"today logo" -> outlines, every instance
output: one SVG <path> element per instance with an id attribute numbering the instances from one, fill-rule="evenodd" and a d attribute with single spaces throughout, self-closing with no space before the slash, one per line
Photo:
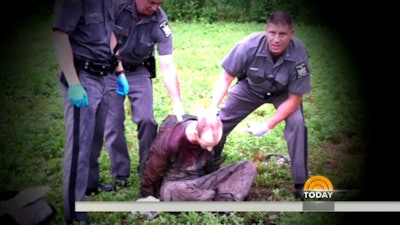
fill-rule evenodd
<path id="1" fill-rule="evenodd" d="M 332 198 L 332 197 L 334 190 L 332 183 L 329 179 L 324 176 L 319 175 L 311 177 L 307 180 L 305 184 L 303 189 L 304 191 L 304 198 L 315 199 L 313 198 L 319 199 L 328 198 Z"/>

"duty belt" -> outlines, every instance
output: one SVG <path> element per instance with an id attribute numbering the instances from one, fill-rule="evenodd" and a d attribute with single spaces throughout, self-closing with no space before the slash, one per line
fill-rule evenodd
<path id="1" fill-rule="evenodd" d="M 287 90 L 286 89 L 282 90 L 280 90 L 273 92 L 261 92 L 254 90 L 253 89 L 249 87 L 249 91 L 253 94 L 262 99 L 268 99 L 269 97 L 281 94 L 285 92 L 287 92 Z"/>
<path id="2" fill-rule="evenodd" d="M 100 76 L 106 76 L 110 73 L 111 69 L 111 65 L 109 63 L 101 62 L 96 62 L 84 59 L 78 58 L 79 57 L 74 57 L 74 61 L 76 68 L 83 70 L 93 75 Z"/>
<path id="3" fill-rule="evenodd" d="M 126 73 L 130 72 L 134 72 L 139 66 L 145 66 L 144 62 L 140 62 L 142 63 L 134 64 L 127 64 L 123 63 L 123 67 Z"/>

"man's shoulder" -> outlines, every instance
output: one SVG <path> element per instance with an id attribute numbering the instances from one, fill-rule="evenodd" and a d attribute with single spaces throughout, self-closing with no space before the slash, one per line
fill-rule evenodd
<path id="1" fill-rule="evenodd" d="M 131 0 L 115 0 L 116 13 L 118 14 L 125 8 L 131 8 L 132 2 Z"/>
<path id="2" fill-rule="evenodd" d="M 118 5 L 129 4 L 133 2 L 130 0 L 114 0 L 116 5 Z"/>
<path id="3" fill-rule="evenodd" d="M 163 9 L 162 7 L 159 7 L 157 11 L 157 13 L 159 16 L 167 18 L 168 17 L 166 13 Z"/>
<path id="4" fill-rule="evenodd" d="M 293 37 L 292 40 L 292 42 L 295 48 L 300 49 L 306 49 L 306 46 L 303 42 L 303 41 L 296 37 Z"/>
<path id="5" fill-rule="evenodd" d="M 176 116 L 171 114 L 164 118 L 161 124 L 159 129 L 159 133 L 164 131 L 169 128 L 174 126 L 175 125 L 179 123 L 179 122 Z M 185 122 L 189 120 L 197 120 L 197 116 L 186 114 L 188 115 L 183 115 L 183 121 L 181 122 Z"/>
<path id="6" fill-rule="evenodd" d="M 248 49 L 245 51 L 251 51 L 258 48 L 258 46 L 261 42 L 261 40 L 265 37 L 265 33 L 263 32 L 254 32 L 243 38 L 238 44 L 239 45 L 241 45 L 243 49 Z"/>
<path id="7" fill-rule="evenodd" d="M 260 31 L 261 32 L 255 32 L 248 35 L 242 40 L 243 42 L 254 43 L 258 43 L 260 40 L 261 39 L 265 36 L 265 33 Z"/>

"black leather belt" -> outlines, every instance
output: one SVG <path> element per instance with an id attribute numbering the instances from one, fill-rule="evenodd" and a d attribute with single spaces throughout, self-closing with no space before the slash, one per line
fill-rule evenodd
<path id="1" fill-rule="evenodd" d="M 281 90 L 273 92 L 262 92 L 256 91 L 252 89 L 249 86 L 249 91 L 253 94 L 260 98 L 261 99 L 268 99 L 269 97 L 281 94 L 287 92 L 286 88 L 285 90 Z"/>
<path id="2" fill-rule="evenodd" d="M 135 71 L 139 66 L 143 66 L 145 65 L 143 61 L 142 63 L 136 64 L 124 64 L 123 62 L 123 67 L 126 73 Z"/>
<path id="3" fill-rule="evenodd" d="M 111 66 L 109 63 L 99 62 L 90 61 L 85 59 L 82 59 L 75 57 L 74 58 L 75 67 L 79 69 L 84 70 L 89 73 L 98 76 L 107 76 L 111 71 Z"/>

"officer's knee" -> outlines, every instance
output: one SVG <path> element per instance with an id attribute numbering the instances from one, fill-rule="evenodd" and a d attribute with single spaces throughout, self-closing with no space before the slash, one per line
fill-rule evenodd
<path id="1" fill-rule="evenodd" d="M 304 122 L 304 118 L 301 112 L 297 111 L 291 115 L 287 118 L 285 122 L 286 122 L 286 127 L 289 128 L 298 128 L 303 127 L 305 126 Z"/>

